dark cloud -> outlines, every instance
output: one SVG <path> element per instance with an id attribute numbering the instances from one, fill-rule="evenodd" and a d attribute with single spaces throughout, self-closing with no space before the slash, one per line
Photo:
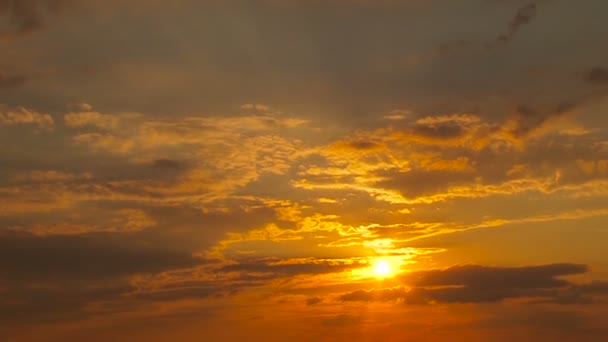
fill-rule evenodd
<path id="1" fill-rule="evenodd" d="M 5 233 L 0 235 L 0 311 L 0 321 L 26 325 L 63 320 L 81 319 L 93 313 L 86 311 L 87 304 L 114 300 L 135 291 L 128 279 L 136 274 L 153 274 L 174 269 L 186 268 L 207 263 L 208 261 L 195 258 L 188 253 L 176 253 L 157 248 L 109 234 L 78 236 L 55 236 L 41 237 L 21 234 Z M 207 290 L 200 287 L 199 292 Z"/>
<path id="2" fill-rule="evenodd" d="M 207 272 L 214 276 L 198 278 L 199 271 L 177 271 L 183 274 L 190 274 L 179 281 L 157 284 L 153 289 L 134 293 L 137 298 L 149 300 L 168 301 L 189 298 L 205 298 L 212 297 L 216 298 L 234 295 L 246 289 L 265 285 L 278 278 L 289 277 L 304 274 L 319 274 L 345 271 L 349 269 L 368 266 L 368 264 L 358 263 L 349 263 L 341 261 L 306 259 L 308 260 L 254 259 L 247 259 L 234 264 L 219 266 L 208 264 Z M 320 302 L 321 298 L 311 298 L 306 301 L 307 305 L 313 305 Z"/>
<path id="3" fill-rule="evenodd" d="M 530 3 L 520 8 L 514 17 L 509 24 L 509 32 L 513 32 L 519 29 L 523 25 L 528 24 L 531 20 L 536 14 L 537 6 L 535 3 Z"/>
<path id="4" fill-rule="evenodd" d="M 467 132 L 464 126 L 457 123 L 449 122 L 436 125 L 429 125 L 419 124 L 413 127 L 413 134 L 436 139 L 442 140 L 455 139 L 464 136 Z"/>
<path id="5" fill-rule="evenodd" d="M 349 146 L 357 150 L 370 150 L 380 147 L 377 143 L 369 141 L 362 140 L 358 140 L 349 143 Z"/>
<path id="6" fill-rule="evenodd" d="M 4 298 L 0 300 L 0 321 L 21 325 L 34 325 L 43 322 L 50 322 L 82 318 L 88 315 L 85 309 L 86 303 L 113 298 L 129 292 L 133 290 L 130 286 L 114 284 L 94 287 L 76 286 L 72 285 L 56 286 L 46 284 L 47 286 L 32 287 L 26 286 L 13 287 L 3 294 Z"/>
<path id="7" fill-rule="evenodd" d="M 382 171 L 377 174 L 383 179 L 377 183 L 377 186 L 397 190 L 404 195 L 408 197 L 413 197 L 438 193 L 445 191 L 451 186 L 462 184 L 466 184 L 475 179 L 476 174 L 472 173 L 467 173 L 449 170 L 412 170 L 407 172 L 400 172 Z"/>
<path id="8" fill-rule="evenodd" d="M 596 281 L 591 283 L 585 284 L 570 285 L 568 288 L 555 291 L 547 298 L 537 302 L 543 303 L 566 304 L 590 304 L 596 301 L 595 296 L 603 296 L 608 294 L 608 283 Z"/>
<path id="9" fill-rule="evenodd" d="M 536 130 L 541 128 L 551 120 L 564 115 L 578 106 L 585 100 L 582 99 L 578 100 L 564 101 L 550 108 L 542 109 L 527 105 L 521 105 L 517 106 L 510 119 L 514 126 L 510 128 L 510 132 L 518 139 L 524 139 L 530 137 Z"/>
<path id="10" fill-rule="evenodd" d="M 544 106 L 534 106 L 526 104 L 521 104 L 516 107 L 511 117 L 511 123 L 516 124 L 511 128 L 511 132 L 517 138 L 526 138 L 534 134 L 535 130 L 541 128 L 551 120 L 569 114 L 574 110 L 604 97 L 606 93 L 603 89 L 598 92 L 590 92 L 585 94 L 571 95 L 565 95 L 561 101 L 555 101 L 552 105 Z M 608 85 L 608 69 L 601 67 L 595 67 L 584 74 L 584 80 L 589 83 L 597 86 Z"/>
<path id="11" fill-rule="evenodd" d="M 507 43 L 511 41 L 522 27 L 530 23 L 532 19 L 536 16 L 537 12 L 537 7 L 536 3 L 530 3 L 520 8 L 519 8 L 517 12 L 510 22 L 509 21 L 507 32 L 501 35 L 497 38 L 497 43 Z"/>
<path id="12" fill-rule="evenodd" d="M 24 76 L 18 75 L 9 75 L 11 76 L 1 73 L 0 74 L 0 88 L 8 88 L 17 87 L 22 85 L 26 82 L 26 78 Z"/>
<path id="13" fill-rule="evenodd" d="M 179 170 L 184 168 L 184 166 L 179 162 L 175 160 L 169 159 L 157 159 L 152 162 L 152 166 L 156 168 L 167 169 L 172 169 Z"/>
<path id="14" fill-rule="evenodd" d="M 585 80 L 590 83 L 596 85 L 608 85 L 608 69 L 601 67 L 593 67 L 585 76 Z"/>
<path id="15" fill-rule="evenodd" d="M 411 127 L 404 132 L 403 139 L 425 144 L 435 144 L 439 145 L 452 144 L 461 145 L 472 138 L 481 138 L 485 135 L 491 134 L 497 127 L 491 127 L 486 123 L 482 122 L 481 118 L 475 115 L 461 114 L 451 114 L 447 115 L 431 116 L 419 118 Z"/>
<path id="16" fill-rule="evenodd" d="M 311 297 L 313 298 L 309 298 L 306 300 L 306 304 L 309 306 L 311 306 L 319 303 L 322 302 L 322 299 L 318 297 Z"/>
<path id="17" fill-rule="evenodd" d="M 8 28 L 3 31 L 0 30 L 0 35 L 21 34 L 28 33 L 43 28 L 48 18 L 56 14 L 64 8 L 72 0 L 0 0 L 0 18 L 5 16 L 8 21 Z"/>
<path id="18" fill-rule="evenodd" d="M 366 291 L 361 290 L 345 294 L 339 298 L 343 301 L 399 301 L 411 304 L 421 304 L 437 302 L 444 303 L 482 303 L 497 302 L 510 298 L 543 298 L 543 301 L 563 304 L 576 303 L 586 303 L 592 301 L 592 295 L 608 294 L 605 283 L 595 283 L 584 285 L 578 285 L 557 277 L 585 273 L 587 269 L 586 265 L 572 264 L 550 264 L 550 265 L 509 268 L 505 267 L 469 266 L 457 266 L 442 270 L 421 271 L 408 274 L 401 280 L 410 287 L 401 287 Z"/>
<path id="19" fill-rule="evenodd" d="M 551 264 L 553 265 L 531 266 L 514 268 L 498 267 L 474 266 L 459 266 L 453 267 L 443 270 L 434 270 L 418 272 L 409 275 L 405 277 L 406 282 L 418 286 L 466 286 L 474 288 L 486 288 L 490 287 L 497 288 L 503 287 L 511 289 L 516 288 L 546 288 L 561 287 L 567 285 L 567 281 L 554 278 L 560 276 L 585 273 L 587 269 L 586 265 L 572 264 Z"/>
<path id="20" fill-rule="evenodd" d="M 13 280 L 18 279 L 53 279 L 57 278 L 72 279 L 76 278 L 105 279 L 118 276 L 141 273 L 152 273 L 173 268 L 193 266 L 202 262 L 187 253 L 170 252 L 141 245 L 123 242 L 116 242 L 107 236 L 57 236 L 39 237 L 26 235 L 22 236 L 0 236 L 0 276 Z"/>
<path id="21" fill-rule="evenodd" d="M 533 20 L 537 13 L 537 2 L 531 2 L 519 8 L 513 18 L 509 21 L 506 33 L 500 35 L 492 42 L 480 45 L 467 40 L 459 39 L 447 41 L 439 45 L 438 52 L 444 54 L 465 49 L 482 47 L 486 49 L 490 49 L 495 47 L 499 44 L 506 44 L 512 41 L 521 29 L 524 26 L 529 24 Z"/>

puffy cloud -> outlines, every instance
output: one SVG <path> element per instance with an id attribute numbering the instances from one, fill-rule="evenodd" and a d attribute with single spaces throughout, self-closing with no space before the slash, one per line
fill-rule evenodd
<path id="1" fill-rule="evenodd" d="M 117 113 L 107 114 L 94 111 L 90 105 L 85 103 L 71 106 L 76 110 L 64 115 L 64 124 L 74 129 L 72 139 L 78 146 L 102 156 L 116 156 L 129 165 L 153 166 L 141 172 L 155 177 L 144 181 L 141 176 L 134 179 L 122 179 L 113 184 L 91 181 L 97 190 L 105 189 L 111 192 L 122 192 L 128 199 L 141 198 L 156 201 L 165 196 L 167 202 L 178 203 L 222 200 L 239 189 L 267 174 L 281 175 L 287 172 L 298 155 L 299 140 L 290 137 L 289 131 L 299 129 L 306 121 L 282 116 L 279 112 L 262 105 L 244 105 L 243 110 L 257 112 L 227 117 L 194 117 L 158 119 L 147 119 L 140 113 Z M 121 190 L 114 186 L 121 183 Z M 162 169 L 176 172 L 161 172 Z"/>
<path id="2" fill-rule="evenodd" d="M 116 127 L 119 121 L 118 117 L 112 115 L 102 114 L 97 112 L 88 111 L 84 112 L 73 112 L 69 113 L 64 116 L 64 122 L 67 126 L 71 127 L 76 128 L 87 126 L 91 126 L 108 129 L 111 129 Z"/>
<path id="3" fill-rule="evenodd" d="M 404 120 L 410 117 L 414 114 L 412 111 L 406 110 L 393 110 L 388 113 L 383 117 L 385 120 L 398 121 Z"/>
<path id="4" fill-rule="evenodd" d="M 23 107 L 19 107 L 12 109 L 0 105 L 0 126 L 15 125 L 32 124 L 37 126 L 43 128 L 49 129 L 54 127 L 54 120 L 49 114 L 45 114 L 34 111 Z"/>
<path id="5" fill-rule="evenodd" d="M 577 159 L 576 162 L 581 169 L 586 173 L 591 175 L 594 174 L 603 174 L 608 173 L 608 160 L 603 159 L 601 160 L 589 160 Z"/>
<path id="6" fill-rule="evenodd" d="M 397 203 L 420 204 L 454 200 L 460 198 L 478 198 L 513 195 L 529 192 L 540 192 L 546 194 L 565 192 L 575 196 L 587 187 L 586 183 L 595 181 L 601 175 L 582 174 L 574 162 L 563 155 L 584 154 L 590 158 L 604 154 L 599 147 L 587 143 L 590 131 L 576 123 L 569 112 L 538 111 L 522 106 L 502 122 L 493 122 L 473 114 L 457 114 L 426 116 L 403 123 L 398 127 L 391 127 L 369 131 L 359 131 L 354 136 L 326 146 L 312 149 L 306 154 L 309 158 L 300 163 L 298 177 L 292 180 L 292 185 L 298 188 L 325 192 L 342 190 L 346 193 L 366 193 L 376 199 Z"/>

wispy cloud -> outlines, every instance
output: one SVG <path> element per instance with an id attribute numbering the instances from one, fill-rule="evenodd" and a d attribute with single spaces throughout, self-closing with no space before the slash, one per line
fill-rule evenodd
<path id="1" fill-rule="evenodd" d="M 537 13 L 537 7 L 538 7 L 536 2 L 533 2 L 520 7 L 517 11 L 515 15 L 508 24 L 507 32 L 497 37 L 497 42 L 502 44 L 509 43 L 524 26 L 529 24 L 533 20 Z"/>

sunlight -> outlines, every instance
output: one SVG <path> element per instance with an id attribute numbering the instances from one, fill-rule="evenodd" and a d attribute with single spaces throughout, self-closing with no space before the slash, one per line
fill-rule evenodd
<path id="1" fill-rule="evenodd" d="M 395 277 L 399 273 L 401 272 L 401 266 L 403 263 L 402 256 L 384 256 L 368 259 L 368 267 L 357 269 L 351 271 L 351 277 L 356 279 L 375 278 L 379 280 L 382 280 Z"/>
<path id="2" fill-rule="evenodd" d="M 379 260 L 376 264 L 374 268 L 374 272 L 376 276 L 382 278 L 391 276 L 392 274 L 391 266 L 385 261 L 383 260 Z"/>

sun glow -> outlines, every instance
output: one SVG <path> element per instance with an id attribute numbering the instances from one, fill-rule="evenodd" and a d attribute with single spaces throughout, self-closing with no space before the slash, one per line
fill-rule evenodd
<path id="1" fill-rule="evenodd" d="M 376 264 L 374 268 L 374 272 L 377 277 L 382 277 L 382 278 L 386 277 L 391 276 L 392 272 L 391 267 L 386 261 L 382 260 L 381 260 L 376 263 Z"/>

